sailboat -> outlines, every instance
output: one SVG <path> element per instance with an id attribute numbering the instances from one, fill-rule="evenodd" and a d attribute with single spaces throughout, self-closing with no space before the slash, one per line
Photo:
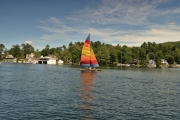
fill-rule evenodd
<path id="1" fill-rule="evenodd" d="M 90 33 L 89 35 L 85 41 L 82 49 L 80 64 L 82 68 L 83 69 L 79 69 L 82 71 L 89 72 L 97 71 L 101 71 L 100 69 L 96 69 L 98 66 L 99 68 L 99 65 L 93 50 L 91 46 L 90 37 Z"/>

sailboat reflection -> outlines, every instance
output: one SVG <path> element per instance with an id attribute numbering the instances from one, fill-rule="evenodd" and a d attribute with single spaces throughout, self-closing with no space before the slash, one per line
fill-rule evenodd
<path id="1" fill-rule="evenodd" d="M 83 119 L 90 119 L 94 116 L 92 115 L 93 111 L 92 113 L 93 107 L 92 103 L 93 99 L 93 96 L 92 91 L 94 87 L 95 78 L 96 76 L 96 72 L 81 72 L 81 89 L 80 87 L 81 96 L 80 94 L 82 101 L 82 105 L 81 103 L 80 107 L 82 111 L 82 115 Z"/>

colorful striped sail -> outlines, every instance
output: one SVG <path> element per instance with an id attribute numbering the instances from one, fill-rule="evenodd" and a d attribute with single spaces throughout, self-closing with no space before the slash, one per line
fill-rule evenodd
<path id="1" fill-rule="evenodd" d="M 94 68 L 99 67 L 99 65 L 95 56 L 93 49 L 91 49 L 91 60 L 90 58 L 91 67 Z"/>
<path id="2" fill-rule="evenodd" d="M 81 60 L 80 62 L 82 67 L 86 67 L 91 66 L 93 68 L 99 67 L 99 66 L 94 53 L 92 48 L 91 47 L 90 38 L 90 34 L 85 41 L 82 49 Z"/>

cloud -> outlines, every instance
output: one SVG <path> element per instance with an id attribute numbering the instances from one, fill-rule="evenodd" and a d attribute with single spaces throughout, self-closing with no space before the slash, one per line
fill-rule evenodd
<path id="1" fill-rule="evenodd" d="M 155 25 L 149 26 L 144 29 L 138 29 L 130 30 L 132 29 L 126 30 L 119 30 L 112 28 L 83 28 L 75 27 L 71 28 L 70 26 L 62 28 L 55 28 L 57 29 L 50 28 L 46 29 L 46 28 L 43 29 L 48 31 L 52 34 L 43 35 L 41 38 L 41 40 L 45 42 L 49 41 L 53 41 L 57 40 L 63 42 L 61 41 L 72 42 L 83 41 L 85 38 L 81 36 L 90 33 L 91 35 L 91 40 L 95 41 L 99 41 L 109 44 L 118 45 L 116 44 L 131 46 L 139 46 L 144 42 L 152 42 L 161 43 L 171 41 L 180 41 L 180 39 L 176 36 L 179 36 L 180 34 L 180 26 L 174 23 L 169 23 L 171 24 L 161 25 Z M 73 28 L 75 32 L 72 35 L 71 33 L 73 30 Z M 70 31 L 68 30 L 67 29 L 67 28 L 71 29 Z M 58 31 L 59 29 L 59 33 Z"/>
<path id="2" fill-rule="evenodd" d="M 102 4 L 101 4 L 96 8 L 89 8 L 89 7 L 84 10 L 79 11 L 75 12 L 74 16 L 71 16 L 67 18 L 70 20 L 75 21 L 87 24 L 92 24 L 90 23 L 97 24 L 102 25 L 102 24 L 106 25 L 113 24 L 122 24 L 135 25 L 150 24 L 149 17 L 156 15 L 162 14 L 163 13 L 161 12 L 165 10 L 158 10 L 155 8 L 157 7 L 163 3 L 165 3 L 168 1 L 166 0 L 160 0 L 156 1 L 152 0 L 153 1 L 135 0 L 110 0 L 112 1 L 106 0 L 102 0 Z M 167 11 L 166 11 L 167 13 L 169 12 Z"/>
<path id="3" fill-rule="evenodd" d="M 31 44 L 30 45 L 34 43 L 31 41 L 26 41 L 23 43 L 27 44 Z"/>
<path id="4" fill-rule="evenodd" d="M 153 28 L 149 28 L 141 30 L 131 30 L 121 31 L 117 31 L 113 29 L 91 29 L 89 30 L 93 36 L 97 36 L 95 37 L 100 39 L 99 40 L 107 44 L 110 43 L 108 44 L 118 45 L 116 44 L 131 46 L 139 46 L 144 42 L 153 42 L 160 43 L 172 41 L 180 41 L 180 38 L 176 37 L 180 35 L 180 26 L 175 24 L 168 24 L 166 25 L 156 25 L 151 27 Z"/>
<path id="5" fill-rule="evenodd" d="M 91 37 L 93 41 L 100 41 L 109 44 L 118 45 L 116 44 L 131 46 L 140 46 L 144 42 L 152 42 L 161 43 L 171 41 L 180 41 L 178 37 L 180 33 L 180 27 L 177 23 L 174 18 L 169 16 L 180 14 L 180 8 L 157 8 L 162 4 L 168 4 L 169 0 L 148 1 L 138 0 L 115 0 L 111 1 L 107 0 L 102 0 L 102 4 L 101 4 L 96 8 L 91 8 L 89 7 L 83 10 L 74 12 L 74 15 L 71 15 L 65 18 L 60 19 L 55 17 L 50 17 L 46 22 L 42 21 L 40 22 L 44 25 L 37 27 L 48 33 L 41 36 L 41 41 L 44 42 L 58 41 L 61 42 L 75 42 L 84 40 L 84 35 L 88 35 L 89 32 L 92 36 Z M 162 21 L 158 19 L 162 19 L 167 20 L 161 23 L 155 21 Z M 165 15 L 166 19 L 163 18 Z"/>

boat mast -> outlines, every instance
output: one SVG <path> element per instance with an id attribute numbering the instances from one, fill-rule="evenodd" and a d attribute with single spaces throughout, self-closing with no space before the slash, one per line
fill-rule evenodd
<path id="1" fill-rule="evenodd" d="M 92 50 L 91 45 L 90 34 L 89 32 L 89 36 L 90 46 L 90 67 L 91 65 L 91 48 Z"/>

